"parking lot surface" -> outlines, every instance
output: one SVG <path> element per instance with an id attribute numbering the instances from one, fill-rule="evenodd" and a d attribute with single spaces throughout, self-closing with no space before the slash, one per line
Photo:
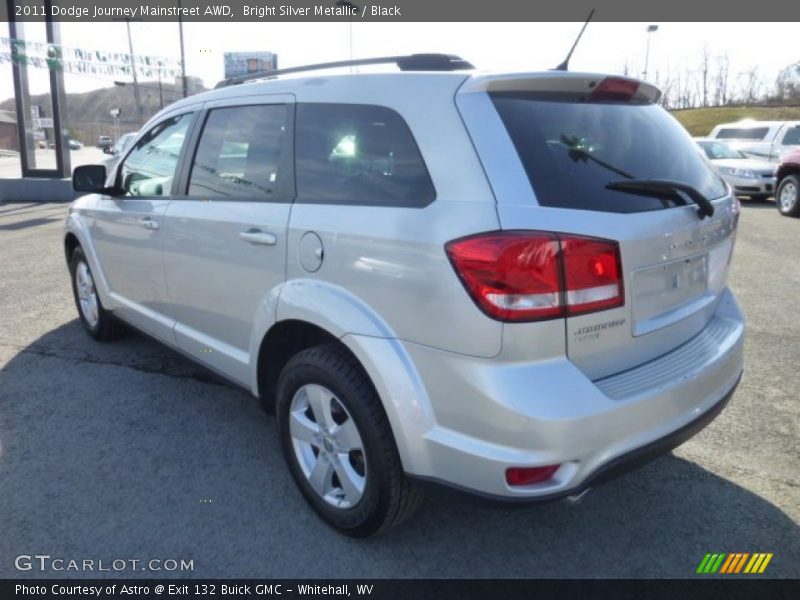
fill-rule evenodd
<path id="1" fill-rule="evenodd" d="M 63 204 L 0 204 L 0 577 L 47 576 L 361 578 L 691 577 L 706 552 L 774 552 L 764 577 L 800 577 L 800 409 L 797 371 L 800 366 L 800 220 L 780 217 L 771 201 L 743 206 L 731 283 L 748 317 L 745 376 L 729 407 L 707 429 L 668 456 L 592 491 L 576 506 L 565 502 L 504 510 L 430 500 L 411 521 L 381 537 L 365 541 L 344 538 L 326 527 L 307 507 L 284 467 L 273 421 L 247 393 L 223 383 L 160 344 L 135 334 L 112 344 L 99 344 L 84 334 L 77 320 L 62 248 L 61 229 L 68 208 Z M 41 554 L 67 560 L 192 560 L 192 572 L 126 570 L 121 572 L 16 570 L 15 556 Z"/>

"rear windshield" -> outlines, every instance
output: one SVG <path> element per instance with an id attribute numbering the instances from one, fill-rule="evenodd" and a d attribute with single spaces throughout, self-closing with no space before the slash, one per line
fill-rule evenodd
<path id="1" fill-rule="evenodd" d="M 719 198 L 727 192 L 725 184 L 709 165 L 687 132 L 660 106 L 649 104 L 579 102 L 528 92 L 491 93 L 494 104 L 512 139 L 540 205 L 554 207 L 625 213 L 660 209 L 676 205 L 675 198 L 656 198 L 607 189 L 608 183 L 632 179 L 664 179 L 691 185 L 708 199 Z"/>
<path id="2" fill-rule="evenodd" d="M 758 127 L 754 128 L 750 128 L 723 128 L 718 131 L 715 138 L 722 139 L 758 140 L 763 140 L 768 132 L 768 127 Z"/>

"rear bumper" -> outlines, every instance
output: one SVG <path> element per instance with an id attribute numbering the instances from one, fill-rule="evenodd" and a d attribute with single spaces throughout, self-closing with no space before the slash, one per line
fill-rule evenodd
<path id="1" fill-rule="evenodd" d="M 428 492 L 438 496 L 459 498 L 470 501 L 476 498 L 492 503 L 507 504 L 528 504 L 554 501 L 573 496 L 579 496 L 592 488 L 621 476 L 654 460 L 676 448 L 697 434 L 714 420 L 728 404 L 740 381 L 740 376 L 726 395 L 708 410 L 694 420 L 661 438 L 629 451 L 604 464 L 576 487 L 549 494 L 526 497 L 512 497 L 501 495 L 486 494 L 462 488 L 435 478 L 423 477 L 414 477 Z"/>
<path id="2" fill-rule="evenodd" d="M 725 291 L 708 326 L 692 339 L 664 356 L 617 375 L 592 382 L 568 359 L 553 359 L 524 364 L 456 355 L 425 347 L 404 343 L 425 392 L 427 408 L 415 412 L 417 428 L 423 417 L 428 423 L 403 450 L 404 467 L 411 476 L 486 497 L 515 501 L 548 500 L 576 494 L 677 446 L 707 425 L 725 407 L 743 372 L 744 319 L 730 291 Z M 504 478 L 507 467 L 562 465 L 550 480 L 527 486 L 509 486 Z M 406 418 L 392 418 L 394 428 L 402 428 Z M 410 439 L 398 430 L 395 436 Z"/>

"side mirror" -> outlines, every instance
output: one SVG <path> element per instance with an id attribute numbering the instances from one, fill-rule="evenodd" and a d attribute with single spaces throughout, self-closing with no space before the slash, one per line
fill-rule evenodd
<path id="1" fill-rule="evenodd" d="M 72 186 L 74 191 L 90 193 L 103 193 L 106 189 L 105 182 L 107 177 L 105 165 L 83 165 L 75 168 L 72 175 Z"/>

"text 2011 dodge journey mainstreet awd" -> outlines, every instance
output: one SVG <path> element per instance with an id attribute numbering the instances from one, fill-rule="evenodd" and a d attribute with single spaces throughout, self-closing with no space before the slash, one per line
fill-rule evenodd
<path id="1" fill-rule="evenodd" d="M 351 536 L 372 535 L 402 520 L 418 503 L 422 484 L 438 484 L 490 498 L 523 502 L 573 496 L 628 467 L 676 446 L 714 419 L 732 394 L 743 371 L 744 318 L 726 283 L 740 209 L 733 195 L 678 123 L 657 104 L 659 90 L 640 80 L 559 71 L 513 74 L 471 74 L 458 58 L 440 55 L 393 57 L 401 72 L 331 75 L 316 73 L 226 85 L 175 103 L 151 119 L 109 174 L 102 166 L 78 167 L 73 176 L 75 190 L 88 192 L 70 207 L 64 240 L 79 316 L 88 333 L 101 341 L 113 338 L 124 321 L 250 390 L 275 411 L 286 462 L 304 497 L 326 522 Z"/>

